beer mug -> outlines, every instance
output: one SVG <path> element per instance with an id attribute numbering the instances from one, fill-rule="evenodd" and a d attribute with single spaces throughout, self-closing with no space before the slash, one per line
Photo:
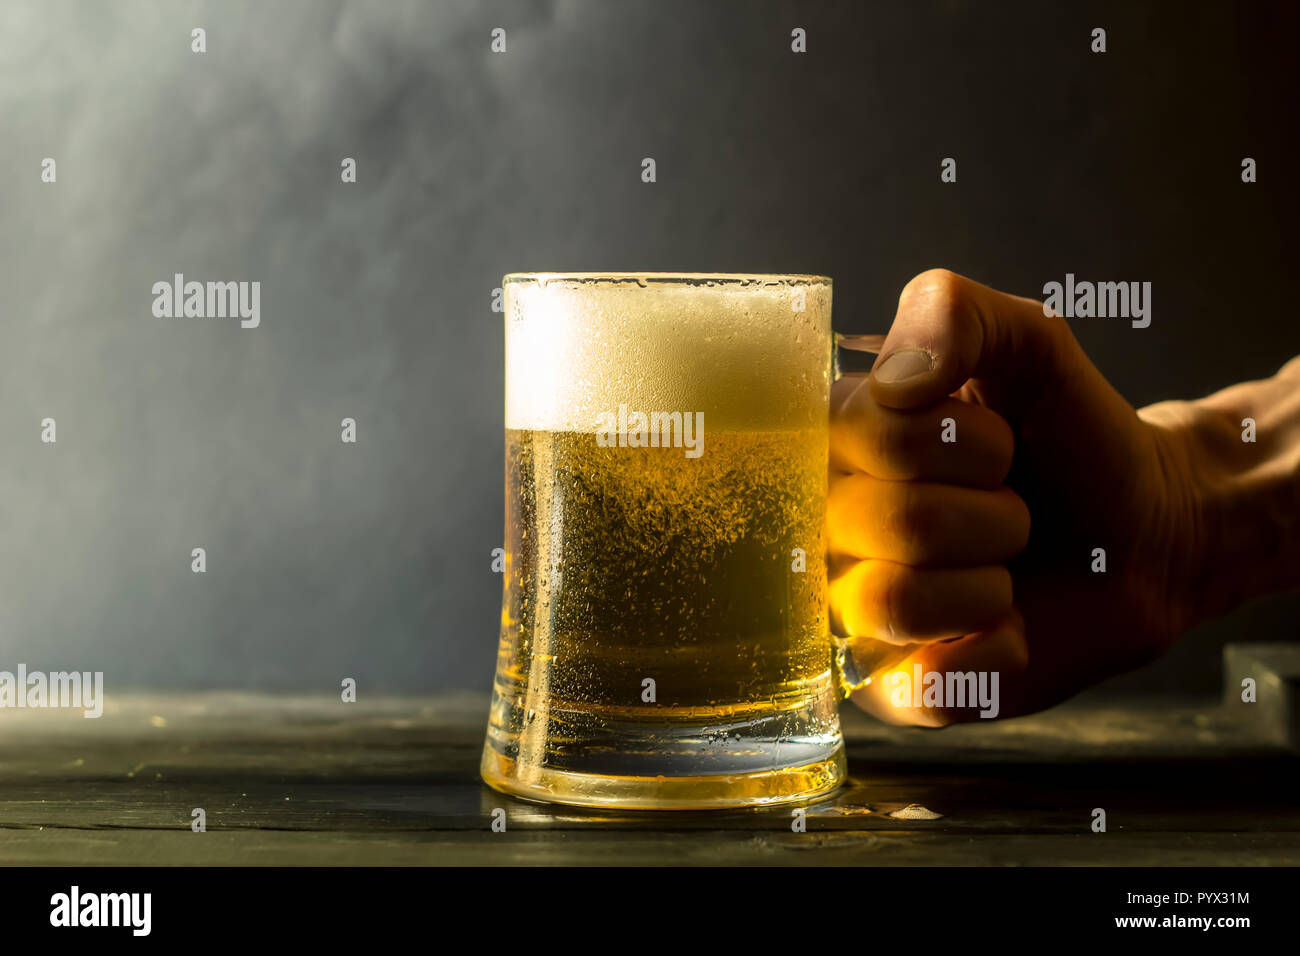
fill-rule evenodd
<path id="1" fill-rule="evenodd" d="M 834 373 L 831 279 L 817 275 L 513 274 L 504 278 L 506 474 L 504 584 L 499 653 L 481 772 L 488 785 L 518 797 L 584 806 L 635 809 L 694 809 L 759 806 L 808 800 L 834 791 L 846 775 L 837 704 L 860 681 L 844 643 L 833 639 L 829 627 L 826 530 L 829 392 Z M 871 672 L 901 657 L 891 648 Z"/>

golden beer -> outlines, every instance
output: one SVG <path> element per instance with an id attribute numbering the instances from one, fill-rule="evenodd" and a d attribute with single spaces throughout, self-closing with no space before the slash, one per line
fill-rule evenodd
<path id="1" fill-rule="evenodd" d="M 826 569 L 827 404 L 830 379 L 830 281 L 809 276 L 641 276 L 510 276 L 506 280 L 507 382 L 505 580 L 498 663 L 482 771 L 488 784 L 520 796 L 593 806 L 679 808 L 755 805 L 807 798 L 836 787 L 844 772 L 828 624 Z"/>

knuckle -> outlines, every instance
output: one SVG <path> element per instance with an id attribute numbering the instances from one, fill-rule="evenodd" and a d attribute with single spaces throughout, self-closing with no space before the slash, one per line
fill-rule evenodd
<path id="1" fill-rule="evenodd" d="M 890 529 L 902 552 L 903 557 L 908 560 L 922 560 L 933 551 L 936 538 L 942 533 L 941 522 L 942 517 L 919 485 L 901 481 L 895 492 L 895 502 L 890 511 Z"/>
<path id="2" fill-rule="evenodd" d="M 899 420 L 899 416 L 884 416 L 873 432 L 873 452 L 883 471 L 888 473 L 881 476 L 891 480 L 907 479 L 913 477 L 914 469 L 911 465 L 913 440 L 903 422 Z"/>
<path id="3" fill-rule="evenodd" d="M 920 273 L 906 284 L 900 297 L 900 302 L 914 298 L 922 298 L 938 304 L 955 308 L 967 298 L 967 279 L 945 268 L 933 268 Z"/>
<path id="4" fill-rule="evenodd" d="M 936 422 L 931 428 L 931 416 L 920 417 L 906 414 L 895 414 L 884 420 L 876 431 L 877 452 L 882 461 L 889 465 L 891 473 L 889 477 L 898 480 L 910 480 L 918 477 L 926 462 L 932 458 L 940 430 Z"/>

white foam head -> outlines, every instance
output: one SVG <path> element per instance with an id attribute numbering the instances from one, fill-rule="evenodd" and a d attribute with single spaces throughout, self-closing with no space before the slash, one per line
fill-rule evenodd
<path id="1" fill-rule="evenodd" d="M 515 274 L 505 279 L 506 363 L 506 428 L 517 429 L 592 432 L 600 415 L 615 412 L 620 404 L 641 412 L 703 412 L 710 429 L 773 430 L 825 427 L 831 372 L 831 280 L 814 276 L 611 274 Z"/>

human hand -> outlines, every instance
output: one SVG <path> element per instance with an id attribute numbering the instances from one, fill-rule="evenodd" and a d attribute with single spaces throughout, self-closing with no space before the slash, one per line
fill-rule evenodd
<path id="1" fill-rule="evenodd" d="M 858 661 L 878 659 L 883 645 L 914 645 L 909 655 L 853 695 L 856 703 L 887 721 L 935 726 L 979 717 L 977 707 L 898 707 L 889 678 L 893 672 L 998 672 L 998 716 L 1013 716 L 1052 706 L 1085 686 L 1158 657 L 1201 612 L 1208 528 L 1203 490 L 1196 481 L 1197 425 L 1209 414 L 1190 403 L 1163 403 L 1140 414 L 1112 388 L 1083 352 L 1063 318 L 1045 315 L 1041 302 L 1007 295 L 941 269 L 917 275 L 903 290 L 896 317 L 870 376 L 848 376 L 835 384 L 832 396 L 829 537 L 832 560 L 831 611 L 839 633 L 848 635 Z M 949 418 L 952 442 L 941 440 Z"/>

